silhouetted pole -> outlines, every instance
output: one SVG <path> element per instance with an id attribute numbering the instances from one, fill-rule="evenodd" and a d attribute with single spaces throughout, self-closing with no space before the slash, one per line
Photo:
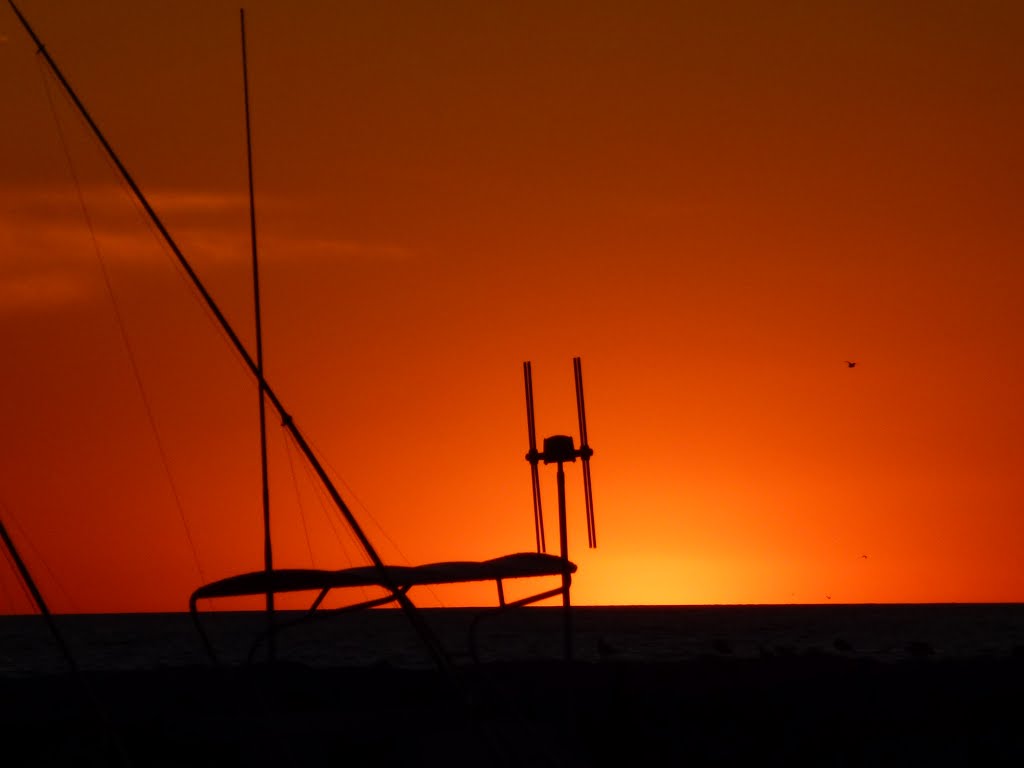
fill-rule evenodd
<path id="1" fill-rule="evenodd" d="M 21 557 L 1 518 L 0 521 L 0 536 L 15 565 L 22 580 L 28 589 L 46 624 L 73 674 L 78 675 L 78 666 L 54 620 L 42 595 L 34 581 L 29 570 Z"/>
<path id="2" fill-rule="evenodd" d="M 562 461 L 557 462 L 557 495 L 559 519 L 560 556 L 566 565 L 569 561 L 568 550 L 568 541 L 564 466 Z M 567 661 L 572 659 L 573 649 L 572 615 L 570 597 L 571 575 L 565 567 L 562 574 L 562 585 L 564 624 L 564 656 Z"/>
<path id="3" fill-rule="evenodd" d="M 251 373 L 259 380 L 261 372 L 247 349 L 144 194 L 28 22 L 12 0 L 7 0 L 10 6 L 81 115 L 169 248 Z M 264 394 L 280 417 L 283 427 L 287 430 L 323 485 L 330 498 L 351 529 L 379 574 L 381 585 L 395 594 L 398 602 L 439 668 L 449 673 L 452 665 L 439 642 L 417 611 L 410 598 L 398 588 L 380 557 L 301 432 L 268 382 L 263 379 Z"/>
<path id="4" fill-rule="evenodd" d="M 36 605 L 67 664 L 72 677 L 83 696 L 90 715 L 96 718 L 98 725 L 104 730 L 117 757 L 117 762 L 124 766 L 131 766 L 123 744 L 104 707 L 96 698 L 82 677 L 78 666 L 30 572 L 21 557 L 1 518 L 0 520 L 0 538 L 9 553 L 22 580 Z"/>
<path id="5" fill-rule="evenodd" d="M 262 491 L 264 568 L 268 576 L 268 586 L 265 603 L 268 627 L 268 660 L 273 661 L 276 655 L 276 644 L 274 628 L 274 592 L 269 582 L 269 574 L 273 573 L 273 563 L 267 449 L 265 394 L 266 384 L 264 373 L 260 293 L 257 245 L 250 111 L 247 66 L 247 54 L 244 9 L 240 9 L 241 42 L 246 135 L 250 226 L 254 301 L 257 379 Z"/>

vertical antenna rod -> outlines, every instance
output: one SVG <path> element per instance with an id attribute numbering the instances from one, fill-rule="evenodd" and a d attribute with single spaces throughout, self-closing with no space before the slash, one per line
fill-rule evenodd
<path id="1" fill-rule="evenodd" d="M 536 444 L 535 418 L 532 379 L 532 365 L 527 360 L 524 364 L 524 373 L 526 400 L 529 451 L 526 457 L 531 467 L 533 502 L 536 544 L 538 553 L 546 553 L 546 545 L 540 489 L 538 465 L 540 458 Z"/>
<path id="2" fill-rule="evenodd" d="M 248 184 L 255 324 L 256 362 L 256 375 L 258 382 L 258 403 L 262 494 L 264 569 L 269 575 L 273 570 L 273 561 L 268 468 L 265 392 L 266 384 L 264 373 L 261 312 L 253 170 L 253 164 L 245 20 L 245 10 L 240 8 L 241 49 L 242 59 L 247 157 Z M 276 655 L 274 624 L 274 593 L 268 582 L 265 604 L 268 626 L 268 660 L 273 661 Z"/>
<path id="3" fill-rule="evenodd" d="M 8 3 L 69 97 L 155 227 L 196 289 L 234 348 L 252 374 L 259 378 L 259 369 L 239 337 L 150 203 L 24 16 L 12 0 Z M 268 382 L 264 379 L 263 386 L 264 394 L 280 417 L 283 426 L 289 433 L 312 468 L 336 507 L 351 529 L 379 574 L 382 586 L 394 593 L 401 607 L 440 669 L 449 673 L 451 664 L 439 642 L 406 594 L 398 589 L 382 560 L 307 441 Z"/>
<path id="4" fill-rule="evenodd" d="M 573 361 L 580 440 L 579 454 L 582 460 L 582 464 L 584 484 L 585 506 L 589 548 L 596 548 L 597 544 L 590 467 L 590 458 L 594 452 L 589 446 L 587 432 L 581 363 L 581 357 L 574 357 Z"/>

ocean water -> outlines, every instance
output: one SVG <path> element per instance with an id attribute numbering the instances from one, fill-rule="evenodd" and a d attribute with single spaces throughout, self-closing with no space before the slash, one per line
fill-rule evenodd
<path id="1" fill-rule="evenodd" d="M 941 658 L 1020 656 L 1024 651 L 1024 604 L 766 606 L 579 607 L 573 610 L 574 657 L 582 661 L 677 661 L 708 655 L 743 657 L 828 653 L 893 661 L 914 656 Z M 209 664 L 200 637 L 188 614 L 149 614 L 63 615 L 55 619 L 80 668 L 89 671 L 148 669 Z M 398 668 L 423 668 L 432 664 L 404 614 L 394 609 L 329 616 L 282 631 L 277 637 L 278 658 L 314 667 L 387 665 Z M 511 661 L 560 658 L 562 650 L 562 611 L 558 608 L 529 608 L 483 619 L 477 634 L 481 661 Z M 67 667 L 43 620 L 37 616 L 0 616 L 0 675 L 15 677 L 54 674 Z M 203 615 L 204 624 L 222 663 L 244 664 L 266 624 L 263 614 L 250 612 L 216 612 Z M 470 663 L 469 629 L 478 609 L 426 609 L 421 613 L 456 663 Z M 280 619 L 290 621 L 301 614 L 284 612 Z M 265 646 L 256 646 L 254 658 L 263 658 Z"/>

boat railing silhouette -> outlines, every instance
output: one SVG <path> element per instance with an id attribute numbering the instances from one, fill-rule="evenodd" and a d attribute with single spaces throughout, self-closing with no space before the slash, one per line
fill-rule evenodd
<path id="1" fill-rule="evenodd" d="M 7 1 L 49 68 L 147 216 L 259 387 L 262 424 L 264 403 L 268 403 L 367 556 L 370 565 L 334 571 L 313 569 L 286 569 L 273 566 L 270 537 L 266 534 L 264 569 L 203 584 L 190 595 L 189 607 L 212 658 L 217 658 L 199 619 L 198 600 L 266 595 L 269 620 L 266 637 L 270 642 L 281 627 L 273 620 L 274 595 L 297 592 L 317 592 L 304 618 L 316 615 L 330 591 L 350 587 L 380 587 L 385 595 L 333 610 L 335 614 L 394 603 L 402 609 L 435 663 L 444 671 L 450 667 L 448 655 L 407 594 L 413 587 L 492 580 L 497 586 L 498 606 L 490 611 L 500 612 L 561 596 L 564 613 L 565 658 L 572 658 L 572 641 L 570 589 L 576 566 L 569 558 L 566 518 L 564 464 L 582 460 L 589 546 L 596 546 L 589 461 L 593 453 L 587 438 L 580 358 L 573 359 L 581 446 L 576 447 L 572 436 L 556 435 L 544 439 L 543 450 L 537 450 L 530 362 L 524 364 L 529 446 L 526 458 L 531 466 L 537 550 L 482 561 L 433 563 L 419 566 L 386 565 L 291 414 L 264 375 L 261 350 L 252 355 L 140 187 L 14 1 Z M 539 463 L 557 465 L 560 554 L 547 554 L 539 483 Z M 507 580 L 536 577 L 559 577 L 559 585 L 522 599 L 506 601 L 503 584 Z M 256 268 L 255 217 L 251 217 L 258 325 L 258 272 Z M 253 200 L 250 146 L 250 207 Z M 246 123 L 248 132 L 248 97 L 246 77 Z M 265 506 L 265 532 L 270 529 Z M 244 12 L 242 18 L 244 63 Z"/>

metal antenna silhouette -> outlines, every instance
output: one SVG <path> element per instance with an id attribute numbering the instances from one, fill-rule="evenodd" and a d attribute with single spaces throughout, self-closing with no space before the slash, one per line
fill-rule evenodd
<path id="1" fill-rule="evenodd" d="M 524 363 L 529 449 L 525 459 L 531 464 L 536 541 L 539 552 L 546 552 L 539 480 L 539 463 L 557 465 L 557 491 L 560 558 L 569 563 L 564 464 L 580 458 L 583 470 L 584 490 L 588 539 L 588 547 L 596 548 L 596 538 L 590 468 L 590 460 L 594 452 L 588 444 L 581 364 L 580 357 L 574 357 L 573 361 L 580 440 L 580 447 L 576 449 L 572 435 L 555 435 L 544 438 L 542 452 L 537 451 L 532 380 L 532 367 L 530 362 Z M 562 574 L 562 589 L 565 626 L 565 657 L 569 660 L 572 656 L 571 612 L 570 591 L 571 573 L 566 569 Z"/>

